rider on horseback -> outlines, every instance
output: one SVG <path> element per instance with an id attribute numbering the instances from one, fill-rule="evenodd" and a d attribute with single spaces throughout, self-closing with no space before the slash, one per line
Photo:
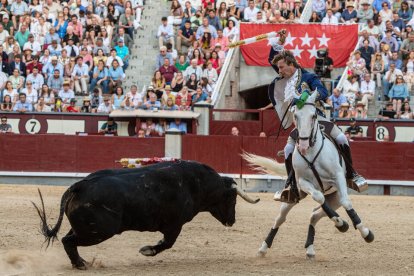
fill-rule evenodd
<path id="1" fill-rule="evenodd" d="M 289 128 L 293 121 L 293 114 L 289 109 L 294 105 L 301 108 L 312 91 L 319 92 L 318 101 L 324 101 L 328 96 L 328 92 L 316 75 L 307 71 L 300 67 L 293 54 L 289 51 L 284 50 L 283 43 L 284 45 L 286 32 L 283 30 L 279 32 L 280 37 L 269 39 L 269 43 L 271 46 L 269 57 L 269 61 L 274 70 L 279 74 L 268 87 L 268 95 L 271 103 L 262 109 L 274 107 L 278 116 L 281 121 L 281 126 L 285 129 Z M 318 119 L 320 123 L 325 128 L 325 132 L 333 138 L 339 147 L 346 164 L 346 176 L 349 187 L 360 192 L 360 187 L 366 187 L 366 180 L 353 169 L 351 153 L 348 141 L 346 137 L 338 127 L 325 118 L 323 112 L 318 109 Z M 299 194 L 297 189 L 295 173 L 292 164 L 292 154 L 294 150 L 297 139 L 297 132 L 295 128 L 291 133 L 284 149 L 285 163 L 288 176 L 285 189 L 281 192 L 276 192 L 274 199 L 278 201 L 290 202 L 299 200 Z"/>

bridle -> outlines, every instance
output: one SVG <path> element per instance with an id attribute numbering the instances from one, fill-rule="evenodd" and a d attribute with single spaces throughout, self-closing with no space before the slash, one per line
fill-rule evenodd
<path id="1" fill-rule="evenodd" d="M 314 103 L 304 103 L 304 105 L 307 105 L 315 107 L 315 112 L 313 116 L 312 122 L 312 126 L 311 131 L 309 136 L 305 137 L 298 136 L 298 143 L 299 141 L 300 140 L 309 140 L 309 147 L 313 147 L 316 141 L 317 130 L 316 132 L 315 129 L 314 131 L 317 120 L 317 111 L 316 107 Z"/>

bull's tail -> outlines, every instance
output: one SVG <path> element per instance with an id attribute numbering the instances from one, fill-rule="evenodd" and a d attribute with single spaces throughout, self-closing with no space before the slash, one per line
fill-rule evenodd
<path id="1" fill-rule="evenodd" d="M 287 174 L 285 166 L 283 163 L 279 163 L 274 159 L 269 158 L 252 154 L 251 153 L 243 152 L 242 156 L 249 164 L 253 169 L 261 173 L 265 174 L 269 174 L 277 176 L 286 176 Z"/>
<path id="2" fill-rule="evenodd" d="M 67 190 L 63 195 L 61 201 L 59 217 L 57 222 L 55 226 L 51 229 L 49 227 L 47 223 L 47 220 L 45 210 L 43 197 L 41 192 L 39 188 L 38 191 L 40 197 L 41 203 L 41 207 L 38 207 L 33 201 L 32 203 L 36 210 L 41 220 L 40 229 L 45 238 L 46 248 L 57 239 L 57 235 L 60 229 L 63 220 L 63 216 L 66 203 L 68 196 L 70 193 L 70 189 Z"/>

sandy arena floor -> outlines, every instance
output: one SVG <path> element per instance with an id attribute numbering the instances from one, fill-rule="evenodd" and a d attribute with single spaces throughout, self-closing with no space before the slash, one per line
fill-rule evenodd
<path id="1" fill-rule="evenodd" d="M 357 231 L 352 228 L 346 233 L 339 233 L 330 221 L 323 219 L 316 228 L 315 246 L 317 255 L 314 261 L 306 260 L 304 246 L 311 209 L 317 205 L 311 199 L 306 199 L 293 209 L 286 222 L 280 230 L 274 244 L 265 258 L 256 258 L 256 252 L 269 230 L 278 211 L 279 204 L 274 202 L 271 194 L 258 194 L 262 200 L 256 205 L 250 205 L 239 198 L 236 216 L 237 222 L 232 228 L 226 229 L 208 213 L 199 214 L 192 222 L 185 225 L 174 247 L 154 257 L 145 257 L 138 253 L 138 249 L 144 245 L 155 244 L 161 237 L 161 233 L 126 232 L 99 245 L 80 249 L 81 256 L 88 261 L 95 259 L 95 265 L 86 271 L 77 271 L 72 268 L 60 242 L 56 243 L 46 251 L 41 248 L 43 239 L 39 232 L 39 219 L 30 201 L 40 202 L 35 186 L 22 186 L 0 185 L 0 275 L 249 275 L 414 275 L 414 197 L 352 196 L 354 207 L 368 227 L 374 231 L 376 240 L 370 244 L 365 243 Z M 55 224 L 61 195 L 67 187 L 40 186 L 44 196 L 50 224 Z M 65 217 L 59 237 L 63 237 L 68 230 L 69 224 Z M 339 210 L 340 215 L 346 216 L 344 210 Z"/>

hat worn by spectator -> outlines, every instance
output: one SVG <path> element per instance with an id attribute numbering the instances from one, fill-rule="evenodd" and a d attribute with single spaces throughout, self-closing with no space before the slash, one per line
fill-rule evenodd
<path id="1" fill-rule="evenodd" d="M 147 91 L 154 91 L 154 87 L 153 86 L 149 86 L 147 89 Z"/>
<path id="2" fill-rule="evenodd" d="M 350 122 L 355 122 L 356 121 L 355 118 L 350 118 Z"/>
<path id="3" fill-rule="evenodd" d="M 295 0 L 294 3 L 301 3 L 301 1 L 299 0 Z"/>
<path id="4" fill-rule="evenodd" d="M 70 81 L 69 80 L 65 80 L 63 83 L 64 86 L 69 86 L 70 85 Z"/>
<path id="5" fill-rule="evenodd" d="M 88 97 L 84 97 L 83 100 L 83 102 L 90 102 L 90 98 Z"/>
<path id="6" fill-rule="evenodd" d="M 216 43 L 215 46 L 216 47 L 220 47 L 221 49 L 221 44 L 220 43 Z"/>
<path id="7" fill-rule="evenodd" d="M 124 43 L 124 39 L 122 38 L 121 37 L 118 41 L 118 43 Z"/>
<path id="8" fill-rule="evenodd" d="M 4 14 L 3 17 L 3 19 L 9 19 L 9 18 L 8 14 Z"/>
<path id="9" fill-rule="evenodd" d="M 165 90 L 172 90 L 170 85 L 166 85 L 165 88 Z"/>
<path id="10" fill-rule="evenodd" d="M 370 3 L 366 0 L 362 0 L 360 3 L 360 5 L 368 5 L 369 7 Z"/>
<path id="11" fill-rule="evenodd" d="M 73 97 L 70 101 L 72 104 L 72 102 L 76 102 L 78 101 L 74 98 Z"/>
<path id="12" fill-rule="evenodd" d="M 347 1 L 346 3 L 346 7 L 354 7 L 355 3 L 352 1 Z"/>
<path id="13" fill-rule="evenodd" d="M 234 0 L 230 0 L 228 3 L 228 7 L 232 7 L 236 5 L 235 4 Z"/>
<path id="14" fill-rule="evenodd" d="M 364 103 L 360 102 L 359 101 L 356 105 L 357 107 L 360 106 L 364 107 L 366 105 Z"/>
<path id="15" fill-rule="evenodd" d="M 51 61 L 57 61 L 58 60 L 57 56 L 52 56 L 51 59 Z"/>

